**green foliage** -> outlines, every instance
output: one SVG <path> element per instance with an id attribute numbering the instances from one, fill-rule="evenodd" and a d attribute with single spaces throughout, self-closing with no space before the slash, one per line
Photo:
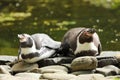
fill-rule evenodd
<path id="1" fill-rule="evenodd" d="M 45 33 L 49 35 L 54 39 L 60 41 L 62 40 L 62 38 L 66 32 L 68 30 L 75 27 L 88 27 L 95 28 L 100 37 L 102 44 L 103 50 L 119 50 L 120 44 L 120 28 L 119 30 L 120 25 L 119 20 L 120 22 L 120 10 L 119 8 L 120 4 L 120 0 L 1 0 L 0 3 L 0 50 L 0 54 L 6 54 L 6 52 L 9 54 L 15 54 L 17 53 L 16 48 L 18 47 L 18 43 L 17 34 L 22 33 L 34 34 L 35 33 Z"/>
<path id="2" fill-rule="evenodd" d="M 0 47 L 7 47 L 5 46 L 10 47 L 11 47 L 11 43 L 5 40 L 1 39 L 0 40 Z"/>
<path id="3" fill-rule="evenodd" d="M 8 21 L 22 20 L 26 18 L 26 17 L 30 17 L 31 15 L 31 13 L 17 12 L 13 12 L 9 13 L 0 13 L 0 23 L 2 23 Z"/>
<path id="4" fill-rule="evenodd" d="M 89 2 L 91 3 L 89 4 L 92 4 L 96 6 L 101 6 L 105 8 L 111 9 L 115 9 L 119 7 L 120 5 L 120 0 L 83 0 Z"/>
<path id="5" fill-rule="evenodd" d="M 115 78 L 112 80 L 120 80 L 120 78 Z"/>
<path id="6" fill-rule="evenodd" d="M 13 48 L 7 47 L 9 48 L 0 48 L 0 55 L 12 55 L 17 56 L 18 54 L 18 49 L 17 48 Z"/>

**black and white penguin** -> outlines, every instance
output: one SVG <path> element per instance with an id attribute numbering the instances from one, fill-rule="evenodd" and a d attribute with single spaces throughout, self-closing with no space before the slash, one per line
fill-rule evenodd
<path id="1" fill-rule="evenodd" d="M 61 42 L 55 41 L 46 34 L 41 33 L 41 34 L 38 33 L 36 34 L 31 35 L 27 34 L 18 34 L 18 36 L 20 44 L 18 59 L 21 57 L 25 62 L 29 63 L 33 63 L 39 61 L 39 60 L 47 58 L 52 56 L 56 51 L 56 49 L 60 48 Z"/>
<path id="2" fill-rule="evenodd" d="M 74 28 L 72 29 L 71 29 L 64 35 L 61 45 L 60 49 L 62 52 L 64 56 L 72 56 L 70 55 L 79 56 L 96 56 L 100 54 L 101 52 L 101 44 L 99 38 L 99 37 L 95 31 L 94 29 L 90 28 Z"/>

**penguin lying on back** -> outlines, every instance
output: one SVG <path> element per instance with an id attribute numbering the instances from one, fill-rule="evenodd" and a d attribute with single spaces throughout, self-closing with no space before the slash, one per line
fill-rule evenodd
<path id="1" fill-rule="evenodd" d="M 64 56 L 69 56 L 73 55 L 78 56 L 96 56 L 100 54 L 101 50 L 101 44 L 98 36 L 94 29 L 88 28 L 75 28 L 71 29 L 64 35 L 63 40 L 61 44 L 60 50 L 61 50 Z"/>
<path id="2" fill-rule="evenodd" d="M 60 48 L 61 42 L 59 42 L 55 41 L 48 36 L 49 35 L 43 34 L 35 34 L 31 35 L 27 34 L 18 34 L 18 37 L 20 42 L 20 46 L 18 58 L 19 61 L 20 56 L 25 62 L 32 63 L 39 61 L 39 60 L 47 58 L 52 56 L 56 51 L 56 49 Z"/>

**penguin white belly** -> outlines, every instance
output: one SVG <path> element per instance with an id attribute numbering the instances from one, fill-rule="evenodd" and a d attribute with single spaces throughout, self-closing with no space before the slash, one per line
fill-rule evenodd
<path id="1" fill-rule="evenodd" d="M 21 48 L 22 55 L 23 54 L 28 54 L 32 52 L 33 52 L 37 51 L 33 48 Z"/>
<path id="2" fill-rule="evenodd" d="M 77 43 L 77 47 L 74 53 L 76 56 L 76 54 L 81 52 L 81 51 L 94 50 L 98 52 L 97 49 L 97 48 L 94 44 L 93 42 L 81 44 L 78 42 Z M 96 54 L 97 54 L 97 53 L 96 52 Z"/>
<path id="3" fill-rule="evenodd" d="M 31 55 L 29 54 L 32 53 L 31 56 L 32 54 L 33 58 L 27 57 L 25 60 L 24 58 L 25 62 L 32 63 L 37 62 L 38 61 L 49 57 L 55 53 L 55 50 L 52 50 L 45 47 L 43 47 L 39 50 L 36 50 L 36 53 L 35 51 L 33 52 L 28 51 L 30 52 L 31 53 L 28 53 L 24 54 L 26 55 L 30 55 L 29 56 Z M 38 56 L 33 56 L 33 55 L 37 55 Z"/>

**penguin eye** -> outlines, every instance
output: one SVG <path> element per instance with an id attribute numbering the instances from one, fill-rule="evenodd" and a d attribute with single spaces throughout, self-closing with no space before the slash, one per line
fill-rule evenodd
<path id="1" fill-rule="evenodd" d="M 92 34 L 95 33 L 95 29 L 88 29 L 87 32 Z"/>

